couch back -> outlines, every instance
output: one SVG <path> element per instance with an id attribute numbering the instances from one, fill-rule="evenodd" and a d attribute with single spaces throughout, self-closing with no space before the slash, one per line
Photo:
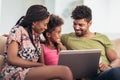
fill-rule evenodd
<path id="1" fill-rule="evenodd" d="M 0 56 L 3 55 L 4 50 L 6 42 L 6 40 L 7 38 L 3 36 L 0 36 Z M 115 50 L 118 54 L 120 57 L 120 39 L 113 39 L 115 40 L 111 40 L 115 49 Z"/>
<path id="2" fill-rule="evenodd" d="M 3 53 L 6 41 L 6 37 L 2 36 L 0 36 L 0 55 L 3 55 Z"/>
<path id="3" fill-rule="evenodd" d="M 6 40 L 7 38 L 3 36 L 0 36 L 0 72 L 2 68 L 4 63 L 4 59 L 3 54 L 6 42 Z"/>
<path id="4" fill-rule="evenodd" d="M 120 56 L 120 39 L 113 39 L 115 40 L 111 40 L 115 49 L 116 53 L 117 51 L 118 56 Z"/>

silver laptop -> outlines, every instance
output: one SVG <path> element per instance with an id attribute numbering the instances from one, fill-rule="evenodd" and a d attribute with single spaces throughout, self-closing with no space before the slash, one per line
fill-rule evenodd
<path id="1" fill-rule="evenodd" d="M 71 70 L 73 74 L 74 79 L 86 77 L 89 78 L 95 76 L 97 73 L 98 68 L 99 64 L 99 62 L 101 51 L 100 49 L 88 49 L 86 50 L 64 50 L 60 51 L 59 61 L 58 64 L 61 65 L 67 65 Z"/>

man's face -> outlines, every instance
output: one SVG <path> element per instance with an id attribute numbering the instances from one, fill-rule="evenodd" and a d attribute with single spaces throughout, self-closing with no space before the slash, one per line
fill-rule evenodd
<path id="1" fill-rule="evenodd" d="M 87 34 L 89 30 L 89 26 L 91 25 L 91 21 L 88 22 L 84 19 L 77 19 L 73 21 L 73 27 L 76 34 L 76 35 L 81 37 L 82 36 L 86 35 Z"/>

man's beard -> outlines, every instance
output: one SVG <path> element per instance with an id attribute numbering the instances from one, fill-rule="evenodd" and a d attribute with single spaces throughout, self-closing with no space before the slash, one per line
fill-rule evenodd
<path id="1" fill-rule="evenodd" d="M 76 36 L 81 37 L 85 34 L 77 34 L 76 32 Z"/>
<path id="2" fill-rule="evenodd" d="M 86 33 L 86 31 L 82 31 L 81 34 L 77 33 L 76 32 L 76 36 L 81 37 L 85 35 Z"/>

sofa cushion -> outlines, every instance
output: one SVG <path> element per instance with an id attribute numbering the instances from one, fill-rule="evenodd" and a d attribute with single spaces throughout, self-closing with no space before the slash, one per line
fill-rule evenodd
<path id="1" fill-rule="evenodd" d="M 1 70 L 4 66 L 4 59 L 3 54 L 5 46 L 6 40 L 7 38 L 3 36 L 0 36 L 0 72 Z"/>
<path id="2" fill-rule="evenodd" d="M 117 51 L 118 56 L 120 56 L 120 39 L 113 39 L 115 40 L 111 40 L 115 49 L 116 53 Z"/>
<path id="3" fill-rule="evenodd" d="M 7 37 L 1 36 L 0 37 L 0 55 L 3 55 L 4 50 L 6 42 Z"/>
<path id="4" fill-rule="evenodd" d="M 0 71 L 1 73 L 1 69 L 4 67 L 4 58 L 1 54 L 0 57 Z"/>

